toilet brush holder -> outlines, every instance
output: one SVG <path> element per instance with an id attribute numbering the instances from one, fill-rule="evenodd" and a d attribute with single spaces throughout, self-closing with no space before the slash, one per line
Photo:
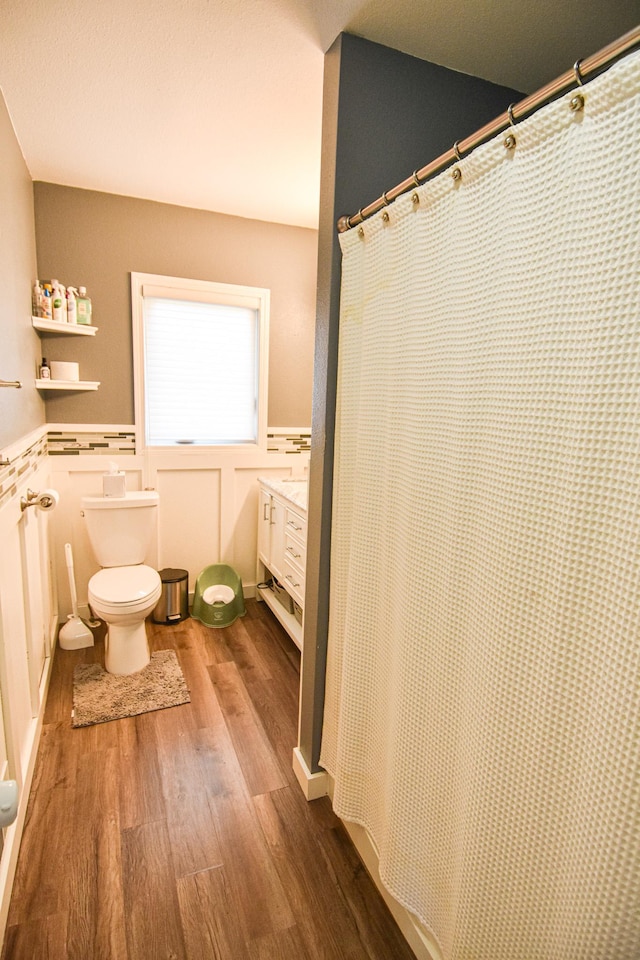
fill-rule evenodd
<path id="1" fill-rule="evenodd" d="M 65 554 L 72 608 L 72 613 L 68 615 L 67 621 L 60 629 L 58 639 L 61 648 L 67 650 L 80 649 L 94 645 L 94 638 L 92 633 L 78 614 L 72 550 L 70 543 L 65 543 Z"/>
<path id="2" fill-rule="evenodd" d="M 61 649 L 68 650 L 80 649 L 94 645 L 94 638 L 92 633 L 85 625 L 81 618 L 73 614 L 69 614 L 66 622 L 61 628 L 59 632 L 58 639 Z"/>

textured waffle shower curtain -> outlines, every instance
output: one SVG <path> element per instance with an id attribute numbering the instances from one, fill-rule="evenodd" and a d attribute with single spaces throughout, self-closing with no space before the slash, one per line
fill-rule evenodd
<path id="1" fill-rule="evenodd" d="M 515 125 L 516 148 L 505 150 L 502 134 L 460 161 L 460 180 L 444 172 L 369 221 L 342 236 L 343 267 L 326 705 L 321 762 L 335 779 L 334 805 L 340 817 L 364 825 L 379 852 L 381 881 L 433 934 L 445 960 L 638 960 L 640 953 L 640 54 L 631 54 L 582 88 L 585 109 L 572 111 L 569 93 Z"/>

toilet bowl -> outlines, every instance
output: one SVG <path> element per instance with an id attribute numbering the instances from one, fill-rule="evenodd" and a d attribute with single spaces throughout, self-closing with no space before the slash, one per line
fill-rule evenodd
<path id="1" fill-rule="evenodd" d="M 161 580 L 157 571 L 143 564 L 102 569 L 90 579 L 88 586 L 89 601 L 95 614 L 107 623 L 108 630 L 105 645 L 105 669 L 112 674 L 127 675 L 143 669 L 150 662 L 150 652 L 144 619 L 151 614 L 162 592 Z"/>
<path id="2" fill-rule="evenodd" d="M 88 600 L 95 614 L 106 622 L 108 627 L 105 645 L 105 667 L 108 673 L 127 675 L 143 669 L 150 662 L 150 653 L 146 630 L 145 620 L 153 611 L 162 593 L 162 581 L 157 571 L 144 563 L 146 553 L 155 525 L 159 498 L 155 491 L 125 492 L 125 497 L 83 497 L 82 503 L 87 532 L 96 558 L 102 569 L 92 576 L 88 585 Z"/>

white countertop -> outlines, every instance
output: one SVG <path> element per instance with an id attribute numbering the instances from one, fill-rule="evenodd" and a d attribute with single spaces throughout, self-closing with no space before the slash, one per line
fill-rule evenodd
<path id="1" fill-rule="evenodd" d="M 306 512 L 308 500 L 308 481 L 305 479 L 288 479 L 282 480 L 263 477 L 258 477 L 259 483 L 284 499 L 288 501 L 297 508 Z"/>

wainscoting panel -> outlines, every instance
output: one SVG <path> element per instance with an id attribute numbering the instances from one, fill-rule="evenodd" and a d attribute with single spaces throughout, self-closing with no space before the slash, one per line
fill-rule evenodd
<path id="1" fill-rule="evenodd" d="M 27 438 L 21 447 L 11 451 L 0 507 L 0 680 L 0 778 L 18 782 L 18 811 L 16 820 L 2 831 L 0 867 L 0 938 L 3 934 L 37 750 L 57 628 L 57 613 L 55 589 L 51 566 L 50 539 L 52 513 L 40 511 L 33 506 L 21 511 L 20 500 L 30 489 L 37 492 L 52 486 L 43 435 Z"/>
<path id="2" fill-rule="evenodd" d="M 98 567 L 93 557 L 81 513 L 82 496 L 102 494 L 102 478 L 109 460 L 114 460 L 125 473 L 127 490 L 156 489 L 160 498 L 157 536 L 145 560 L 154 568 L 174 567 L 186 569 L 189 574 L 189 590 L 192 595 L 197 575 L 209 564 L 224 562 L 234 567 L 242 578 L 246 597 L 254 596 L 255 590 L 258 499 L 258 477 L 263 476 L 280 479 L 307 476 L 309 453 L 299 445 L 280 451 L 228 448 L 155 449 L 120 457 L 89 453 L 78 430 L 73 433 L 82 445 L 81 454 L 57 455 L 51 459 L 52 483 L 60 492 L 60 504 L 52 518 L 54 554 L 61 618 L 71 610 L 64 553 L 64 542 L 72 543 L 78 600 L 81 607 L 87 603 L 87 583 Z"/>
<path id="3" fill-rule="evenodd" d="M 221 514 L 220 507 L 221 485 L 221 470 L 204 466 L 191 469 L 157 469 L 155 487 L 160 497 L 158 548 L 158 559 L 160 567 L 185 568 L 189 573 L 189 586 L 192 591 L 198 573 L 206 566 L 219 560 L 220 554 L 220 536 Z"/>
<path id="4" fill-rule="evenodd" d="M 57 455 L 51 459 L 52 485 L 58 490 L 60 498 L 58 508 L 51 515 L 53 538 L 52 548 L 61 619 L 64 620 L 71 611 L 71 602 L 65 556 L 65 543 L 69 542 L 72 547 L 77 595 L 79 604 L 86 605 L 88 580 L 99 568 L 91 550 L 82 513 L 82 497 L 87 496 L 102 496 L 102 477 L 108 468 L 108 460 L 98 455 L 66 456 Z M 143 459 L 135 456 L 127 456 L 122 462 L 116 461 L 126 475 L 126 486 L 128 490 L 142 490 L 143 474 Z"/>

